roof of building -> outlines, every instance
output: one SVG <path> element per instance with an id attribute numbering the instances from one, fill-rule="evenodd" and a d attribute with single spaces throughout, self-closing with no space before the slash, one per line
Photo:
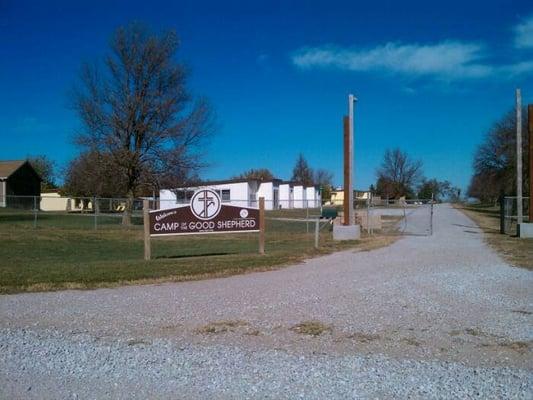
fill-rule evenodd
<path id="1" fill-rule="evenodd" d="M 233 184 L 237 183 L 258 182 L 262 183 L 271 182 L 277 182 L 282 183 L 281 179 L 276 178 L 265 180 L 258 179 L 238 178 L 232 178 L 234 179 L 219 180 L 205 181 L 197 182 L 186 185 L 176 188 L 177 189 L 181 188 L 185 188 L 205 186 L 214 185 Z"/>
<path id="2" fill-rule="evenodd" d="M 0 159 L 0 179 L 5 179 L 9 178 L 12 174 L 25 164 L 28 163 L 31 168 L 31 164 L 29 164 L 27 160 L 7 160 L 1 161 Z M 40 179 L 39 175 L 36 172 L 36 174 L 39 178 Z"/>

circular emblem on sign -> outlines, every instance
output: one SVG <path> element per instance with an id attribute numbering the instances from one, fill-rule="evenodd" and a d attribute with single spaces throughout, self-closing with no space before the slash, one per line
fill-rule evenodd
<path id="1" fill-rule="evenodd" d="M 249 211 L 245 209 L 241 209 L 240 212 L 240 217 L 243 218 L 247 218 L 249 214 L 248 212 Z"/>
<path id="2" fill-rule="evenodd" d="M 214 191 L 210 189 L 202 189 L 195 192 L 191 199 L 190 208 L 193 214 L 198 218 L 202 220 L 209 220 L 217 216 L 220 211 L 221 207 L 221 201 L 219 195 Z"/>

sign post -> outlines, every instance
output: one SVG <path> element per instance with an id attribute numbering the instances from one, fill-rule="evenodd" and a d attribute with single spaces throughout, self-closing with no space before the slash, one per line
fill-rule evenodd
<path id="1" fill-rule="evenodd" d="M 264 197 L 260 197 L 259 200 L 259 254 L 263 255 L 264 253 L 265 255 L 265 201 Z"/>
<path id="2" fill-rule="evenodd" d="M 150 229 L 149 206 L 149 200 L 143 200 L 143 213 L 144 235 L 144 259 L 148 261 L 151 259 L 151 248 Z"/>

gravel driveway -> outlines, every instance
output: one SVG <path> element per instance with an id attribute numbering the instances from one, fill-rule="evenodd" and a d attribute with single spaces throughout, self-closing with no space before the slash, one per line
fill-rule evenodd
<path id="1" fill-rule="evenodd" d="M 0 296 L 0 398 L 272 398 L 309 399 L 346 398 L 533 398 L 533 272 L 509 266 L 483 243 L 481 230 L 465 215 L 445 204 L 435 209 L 434 236 L 406 236 L 387 248 L 366 252 L 343 251 L 281 270 L 202 281 L 93 290 Z M 410 219 L 426 218 L 428 213 L 413 213 Z M 317 336 L 301 333 L 310 327 Z"/>

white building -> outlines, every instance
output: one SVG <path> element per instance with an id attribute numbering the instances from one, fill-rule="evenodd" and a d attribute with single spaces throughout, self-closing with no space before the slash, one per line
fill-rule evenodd
<path id="1" fill-rule="evenodd" d="M 196 190 L 205 188 L 209 188 L 218 192 L 223 203 L 227 203 L 233 205 L 247 207 L 257 207 L 259 197 L 264 197 L 265 201 L 265 209 L 269 210 L 293 208 L 320 207 L 321 203 L 320 191 L 315 187 L 305 187 L 302 185 L 289 182 L 284 182 L 279 179 L 273 179 L 268 181 L 264 181 L 253 179 L 234 179 L 230 180 L 204 182 L 200 185 L 160 190 L 160 209 L 174 208 L 177 204 L 187 204 Z"/>
<path id="2" fill-rule="evenodd" d="M 300 184 L 294 184 L 293 189 L 293 208 L 305 208 L 307 205 L 306 191 L 304 186 Z"/>
<path id="3" fill-rule="evenodd" d="M 292 182 L 282 182 L 279 186 L 279 204 L 280 208 L 285 209 L 289 209 L 294 208 L 294 186 Z"/>
<path id="4" fill-rule="evenodd" d="M 315 208 L 320 207 L 321 203 L 321 197 L 319 188 L 315 186 L 305 187 L 305 194 L 306 202 L 305 207 L 310 208 Z"/>

